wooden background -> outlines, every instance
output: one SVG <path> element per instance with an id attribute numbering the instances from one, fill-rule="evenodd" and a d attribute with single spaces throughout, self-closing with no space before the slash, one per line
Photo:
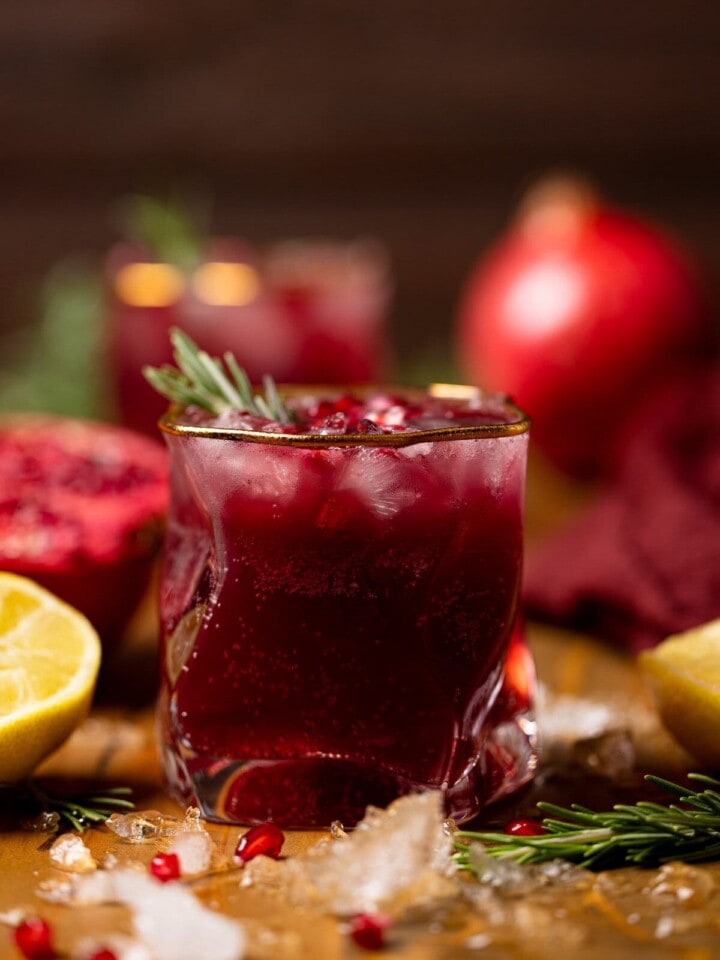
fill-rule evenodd
<path id="1" fill-rule="evenodd" d="M 114 237 L 108 208 L 124 192 L 188 184 L 210 189 L 216 200 L 216 227 L 261 241 L 288 235 L 375 235 L 387 243 L 398 282 L 393 327 L 402 355 L 448 345 L 459 286 L 474 258 L 500 230 L 525 183 L 547 167 L 572 167 L 590 174 L 613 198 L 658 218 L 683 236 L 703 261 L 711 286 L 720 287 L 720 72 L 720 5 L 716 0 L 579 3 L 575 0 L 308 0 L 3 0 L 0 33 L 0 330 L 32 322 L 37 281 L 56 259 L 78 252 L 100 253 Z"/>

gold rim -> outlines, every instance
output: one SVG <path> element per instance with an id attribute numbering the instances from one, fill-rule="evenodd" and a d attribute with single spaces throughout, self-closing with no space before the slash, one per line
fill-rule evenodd
<path id="1" fill-rule="evenodd" d="M 529 432 L 530 418 L 506 397 L 492 395 L 513 418 L 507 422 L 446 427 L 397 433 L 365 434 L 287 434 L 178 423 L 177 419 L 184 408 L 173 405 L 157 424 L 163 432 L 174 436 L 238 441 L 305 448 L 324 448 L 342 446 L 400 447 L 426 442 L 482 438 L 510 437 Z M 373 392 L 389 390 L 410 398 L 430 396 L 440 398 L 473 399 L 482 395 L 482 391 L 473 386 L 452 384 L 431 384 L 427 391 L 417 389 L 379 386 L 352 388 L 352 392 L 361 396 Z M 338 394 L 338 387 L 319 387 L 312 385 L 284 385 L 278 388 L 283 395 L 290 396 L 300 393 Z"/>

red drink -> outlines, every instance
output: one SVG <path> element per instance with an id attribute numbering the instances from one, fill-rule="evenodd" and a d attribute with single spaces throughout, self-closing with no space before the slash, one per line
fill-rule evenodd
<path id="1" fill-rule="evenodd" d="M 320 383 L 358 383 L 386 377 L 389 360 L 386 319 L 389 296 L 388 266 L 382 253 L 372 245 L 299 241 L 274 245 L 261 257 L 236 240 L 211 243 L 200 263 L 183 270 L 173 264 L 156 262 L 150 253 L 130 244 L 114 249 L 108 267 L 108 364 L 118 416 L 124 425 L 155 435 L 157 422 L 167 404 L 147 383 L 140 372 L 144 364 L 159 366 L 172 360 L 167 331 L 175 325 L 183 329 L 207 352 L 218 355 L 230 349 L 253 382 L 270 373 L 277 382 Z"/>
<path id="2" fill-rule="evenodd" d="M 434 394 L 340 396 L 318 401 L 296 392 L 290 400 L 301 421 L 285 427 L 240 412 L 213 419 L 191 408 L 162 423 L 171 454 L 172 498 L 162 585 L 162 691 L 159 708 L 166 773 L 174 793 L 212 818 L 248 823 L 270 820 L 289 827 L 327 826 L 334 819 L 354 824 L 369 803 L 384 805 L 401 793 L 427 788 L 444 789 L 448 814 L 462 821 L 530 777 L 535 761 L 528 654 L 517 636 L 508 660 L 518 601 L 522 554 L 522 510 L 528 422 L 514 407 L 469 388 L 434 388 Z"/>

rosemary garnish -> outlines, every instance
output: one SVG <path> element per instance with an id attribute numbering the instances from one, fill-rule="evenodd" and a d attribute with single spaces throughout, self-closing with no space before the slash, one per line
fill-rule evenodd
<path id="1" fill-rule="evenodd" d="M 186 271 L 196 268 L 207 242 L 210 209 L 207 201 L 198 195 L 188 196 L 170 196 L 164 199 L 155 196 L 131 195 L 123 199 L 117 208 L 117 219 L 124 234 L 137 244 L 149 251 L 160 260 L 177 266 Z"/>
<path id="2" fill-rule="evenodd" d="M 472 858 L 468 853 L 473 843 L 482 844 L 485 852 L 500 859 L 512 860 L 520 864 L 537 864 L 560 858 L 592 870 L 631 865 L 656 866 L 672 860 L 700 862 L 720 859 L 720 802 L 719 781 L 703 774 L 691 773 L 688 778 L 708 786 L 697 792 L 659 777 L 648 775 L 644 780 L 679 799 L 684 806 L 673 804 L 667 806 L 643 800 L 633 805 L 618 804 L 609 812 L 597 812 L 577 804 L 566 808 L 543 802 L 537 804 L 538 809 L 549 816 L 541 821 L 546 833 L 535 836 L 516 836 L 499 833 L 460 831 L 455 835 L 455 860 L 461 869 L 473 872 Z"/>
<path id="3" fill-rule="evenodd" d="M 129 798 L 132 793 L 131 787 L 110 787 L 97 791 L 63 795 L 53 793 L 41 787 L 33 780 L 16 785 L 4 787 L 0 795 L 0 799 L 7 798 L 15 808 L 22 809 L 25 814 L 31 811 L 37 815 L 56 813 L 64 824 L 82 833 L 86 829 L 104 823 L 111 814 L 119 810 L 132 810 L 136 805 Z"/>
<path id="4" fill-rule="evenodd" d="M 223 361 L 201 350 L 187 334 L 175 327 L 170 333 L 176 367 L 168 365 L 158 368 L 145 366 L 142 373 L 155 389 L 172 402 L 184 406 L 196 406 L 216 415 L 232 410 L 254 414 L 285 425 L 295 421 L 295 415 L 284 403 L 272 378 L 268 374 L 263 378 L 264 394 L 255 394 L 246 374 L 230 351 L 224 354 Z"/>

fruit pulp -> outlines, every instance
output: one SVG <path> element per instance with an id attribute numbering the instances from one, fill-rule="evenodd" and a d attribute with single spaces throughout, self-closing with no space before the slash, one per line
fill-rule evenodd
<path id="1" fill-rule="evenodd" d="M 400 794 L 431 787 L 444 790 L 448 815 L 462 821 L 530 777 L 535 763 L 531 665 L 520 635 L 515 633 L 522 554 L 522 512 L 527 431 L 515 429 L 511 409 L 498 401 L 459 402 L 376 394 L 360 399 L 341 395 L 324 401 L 305 400 L 301 425 L 281 427 L 245 415 L 231 415 L 219 423 L 227 432 L 215 435 L 198 413 L 186 412 L 186 433 L 165 429 L 171 456 L 172 494 L 161 589 L 161 690 L 159 714 L 165 771 L 174 794 L 216 820 L 250 823 L 272 821 L 287 827 L 325 826 L 338 819 L 350 826 L 363 816 L 367 804 L 385 805 Z"/>
<path id="2" fill-rule="evenodd" d="M 0 569 L 29 577 L 86 615 L 101 635 L 106 653 L 118 641 L 149 585 L 161 541 L 168 496 L 167 453 L 160 443 L 110 424 L 56 415 L 27 413 L 2 416 L 0 420 Z"/>

